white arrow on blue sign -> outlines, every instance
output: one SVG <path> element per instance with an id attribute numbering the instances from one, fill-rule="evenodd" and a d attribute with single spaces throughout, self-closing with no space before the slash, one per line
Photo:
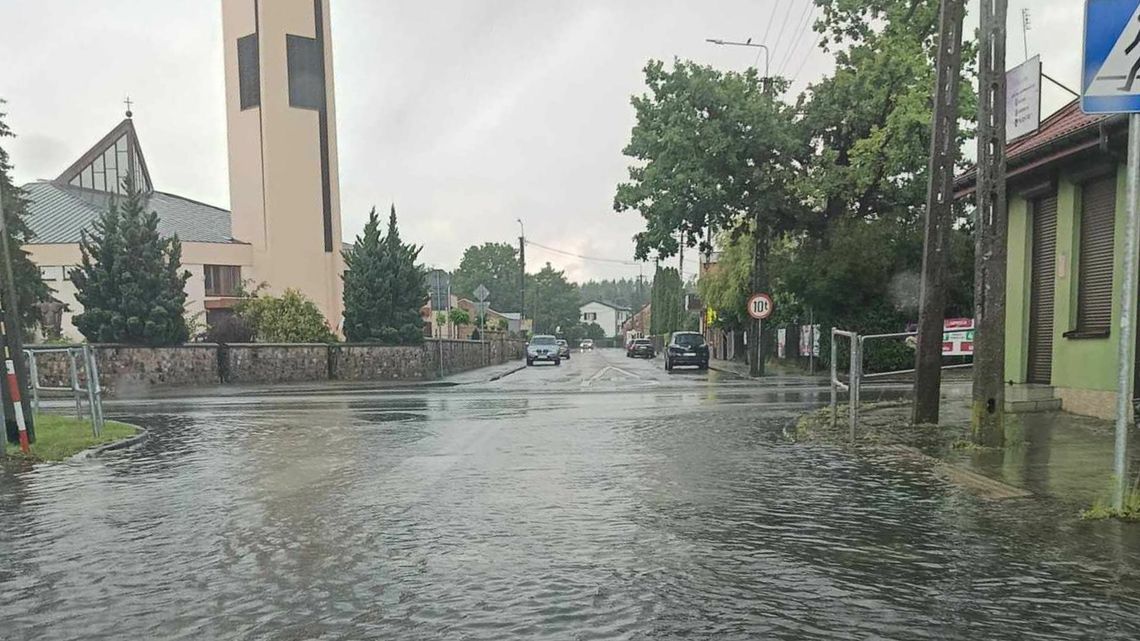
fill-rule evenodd
<path id="1" fill-rule="evenodd" d="M 1086 0 L 1081 106 L 1084 113 L 1140 113 L 1140 0 Z"/>

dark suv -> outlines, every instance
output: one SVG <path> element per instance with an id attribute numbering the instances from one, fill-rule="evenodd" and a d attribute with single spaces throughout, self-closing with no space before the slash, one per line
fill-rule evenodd
<path id="1" fill-rule="evenodd" d="M 631 341 L 627 347 L 627 358 L 656 358 L 655 349 L 650 339 L 639 338 Z"/>
<path id="2" fill-rule="evenodd" d="M 669 344 L 665 348 L 665 370 L 671 370 L 676 366 L 695 366 L 702 370 L 709 369 L 709 350 L 704 338 L 699 332 L 676 332 L 671 335 Z"/>

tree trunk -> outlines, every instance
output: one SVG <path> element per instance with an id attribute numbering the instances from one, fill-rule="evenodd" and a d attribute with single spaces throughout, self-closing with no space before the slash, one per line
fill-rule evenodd
<path id="1" fill-rule="evenodd" d="M 1004 398 L 1006 239 L 1008 223 L 1005 177 L 1005 57 L 1007 0 L 982 0 L 979 61 L 978 173 L 975 271 L 975 326 L 973 386 L 972 438 L 976 444 L 991 447 L 1002 447 L 1004 443 Z"/>
<path id="2" fill-rule="evenodd" d="M 755 236 L 751 277 L 752 294 L 767 291 L 768 279 L 766 264 L 768 245 L 768 238 L 763 232 L 761 225 L 757 222 Z M 749 342 L 748 347 L 750 376 L 757 377 L 764 376 L 766 351 L 762 333 L 762 321 L 752 320 L 749 333 Z"/>
<path id="3" fill-rule="evenodd" d="M 957 155 L 958 105 L 964 0 L 942 0 L 940 14 L 939 44 L 929 177 L 916 356 L 914 398 L 912 419 L 915 424 L 936 424 L 939 420 L 942 348 L 946 292 L 944 284 L 948 234 L 951 222 L 954 164 Z"/>

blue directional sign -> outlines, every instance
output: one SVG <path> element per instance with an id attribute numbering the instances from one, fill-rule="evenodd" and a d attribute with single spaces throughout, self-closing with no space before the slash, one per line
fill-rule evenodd
<path id="1" fill-rule="evenodd" d="M 1087 0 L 1086 4 L 1081 106 L 1085 113 L 1125 113 L 1140 112 L 1140 0 Z"/>

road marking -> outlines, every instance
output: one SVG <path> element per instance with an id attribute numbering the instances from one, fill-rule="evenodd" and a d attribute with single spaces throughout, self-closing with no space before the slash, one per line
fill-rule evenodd
<path id="1" fill-rule="evenodd" d="M 596 373 L 589 379 L 582 382 L 581 387 L 587 387 L 592 385 L 603 377 L 608 372 L 612 371 L 619 372 L 625 376 L 625 377 L 637 380 L 641 380 L 641 376 L 630 372 L 618 367 L 610 365 L 603 368 Z"/>

